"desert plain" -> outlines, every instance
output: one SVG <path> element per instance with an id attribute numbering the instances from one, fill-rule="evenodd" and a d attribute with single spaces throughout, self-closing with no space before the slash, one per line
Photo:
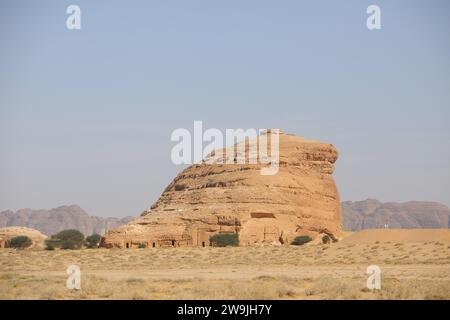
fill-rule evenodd
<path id="1" fill-rule="evenodd" d="M 39 250 L 0 249 L 0 299 L 450 299 L 450 230 L 368 230 L 346 235 L 342 241 L 330 244 L 311 243 L 301 246 L 200 247 L 125 249 Z M 66 289 L 67 267 L 74 264 L 81 268 L 81 290 Z M 369 290 L 366 285 L 368 276 L 366 270 L 369 265 L 378 265 L 381 270 L 381 290 Z"/>

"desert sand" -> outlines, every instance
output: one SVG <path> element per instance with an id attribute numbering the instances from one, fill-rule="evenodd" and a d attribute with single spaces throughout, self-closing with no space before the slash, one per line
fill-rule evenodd
<path id="1" fill-rule="evenodd" d="M 437 241 L 450 242 L 450 234 L 449 229 L 369 229 L 363 231 L 352 233 L 347 233 L 347 236 L 342 241 L 342 243 L 349 244 L 368 244 L 376 242 L 391 242 L 414 243 Z"/>
<path id="2" fill-rule="evenodd" d="M 217 248 L 211 247 L 154 248 L 140 249 L 95 249 L 46 251 L 42 250 L 27 250 L 17 251 L 10 249 L 0 249 L 0 299 L 450 299 L 450 230 L 368 230 L 361 232 L 347 234 L 347 238 L 340 242 L 327 245 L 319 244 L 309 244 L 302 246 L 266 246 Z M 65 287 L 66 269 L 71 263 L 81 267 L 81 290 L 70 290 Z M 381 290 L 370 291 L 366 286 L 367 277 L 366 270 L 368 265 L 379 265 L 382 273 Z"/>

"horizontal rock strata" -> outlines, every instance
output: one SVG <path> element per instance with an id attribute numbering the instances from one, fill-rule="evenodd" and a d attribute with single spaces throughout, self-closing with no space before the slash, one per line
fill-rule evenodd
<path id="1" fill-rule="evenodd" d="M 323 234 L 330 234 L 338 238 L 341 231 L 341 222 L 339 196 L 332 175 L 338 152 L 332 145 L 308 140 L 292 135 L 279 133 L 279 171 L 273 175 L 261 175 L 261 168 L 268 165 L 256 164 L 218 164 L 201 163 L 190 166 L 179 174 L 167 187 L 159 199 L 138 218 L 125 225 L 108 231 L 102 240 L 102 247 L 119 247 L 202 246 L 210 245 L 209 237 L 218 233 L 239 233 L 240 245 L 267 244 L 288 244 L 298 235 L 308 235 L 314 238 Z"/>

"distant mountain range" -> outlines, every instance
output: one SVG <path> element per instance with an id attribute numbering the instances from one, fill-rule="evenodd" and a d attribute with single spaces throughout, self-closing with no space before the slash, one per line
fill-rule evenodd
<path id="1" fill-rule="evenodd" d="M 15 212 L 8 210 L 0 212 L 0 228 L 14 226 L 19 226 L 32 228 L 38 230 L 44 234 L 49 236 L 55 234 L 64 229 L 77 229 L 85 235 L 90 235 L 95 233 L 102 234 L 107 230 L 125 224 L 134 218 L 133 217 L 117 218 L 107 218 L 91 216 L 83 209 L 76 205 L 62 206 L 57 208 L 45 210 L 21 209 Z"/>
<path id="2" fill-rule="evenodd" d="M 385 228 L 401 228 L 405 229 L 418 228 L 450 228 L 450 209 L 446 206 L 442 204 L 434 202 L 424 202 L 414 201 L 403 203 L 383 203 L 374 199 L 366 199 L 368 200 L 354 202 L 348 201 L 342 203 L 343 226 L 344 230 L 353 231 L 366 229 Z"/>
<path id="3" fill-rule="evenodd" d="M 422 202 L 414 201 L 403 203 L 384 203 L 374 199 L 354 202 L 350 201 L 342 202 L 343 229 L 349 231 L 356 231 L 365 229 L 386 228 L 401 228 L 405 229 L 418 228 L 450 228 L 450 209 L 445 205 L 434 202 Z M 55 234 L 64 229 L 77 229 L 85 235 L 90 235 L 94 233 L 103 234 L 108 230 L 127 223 L 134 218 L 130 216 L 122 218 L 107 218 L 91 216 L 84 210 L 76 205 L 69 205 L 47 210 L 21 209 L 15 212 L 8 210 L 0 212 L 0 228 L 14 226 L 33 228 L 49 236 Z"/>

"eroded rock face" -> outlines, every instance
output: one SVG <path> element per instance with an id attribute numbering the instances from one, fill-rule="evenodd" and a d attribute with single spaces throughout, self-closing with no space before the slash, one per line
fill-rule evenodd
<path id="1" fill-rule="evenodd" d="M 239 233 L 240 245 L 265 244 L 289 244 L 297 235 L 309 235 L 314 238 L 322 234 L 332 234 L 339 238 L 341 230 L 341 221 L 339 196 L 332 175 L 339 152 L 331 145 L 309 140 L 283 133 L 279 135 L 280 155 L 279 172 L 274 175 L 260 175 L 261 164 L 209 164 L 205 163 L 193 165 L 181 172 L 168 186 L 150 210 L 145 212 L 138 218 L 125 225 L 109 231 L 102 240 L 102 245 L 106 247 L 137 247 L 141 244 L 149 247 L 170 246 L 208 246 L 210 236 L 217 233 L 232 232 Z"/>

